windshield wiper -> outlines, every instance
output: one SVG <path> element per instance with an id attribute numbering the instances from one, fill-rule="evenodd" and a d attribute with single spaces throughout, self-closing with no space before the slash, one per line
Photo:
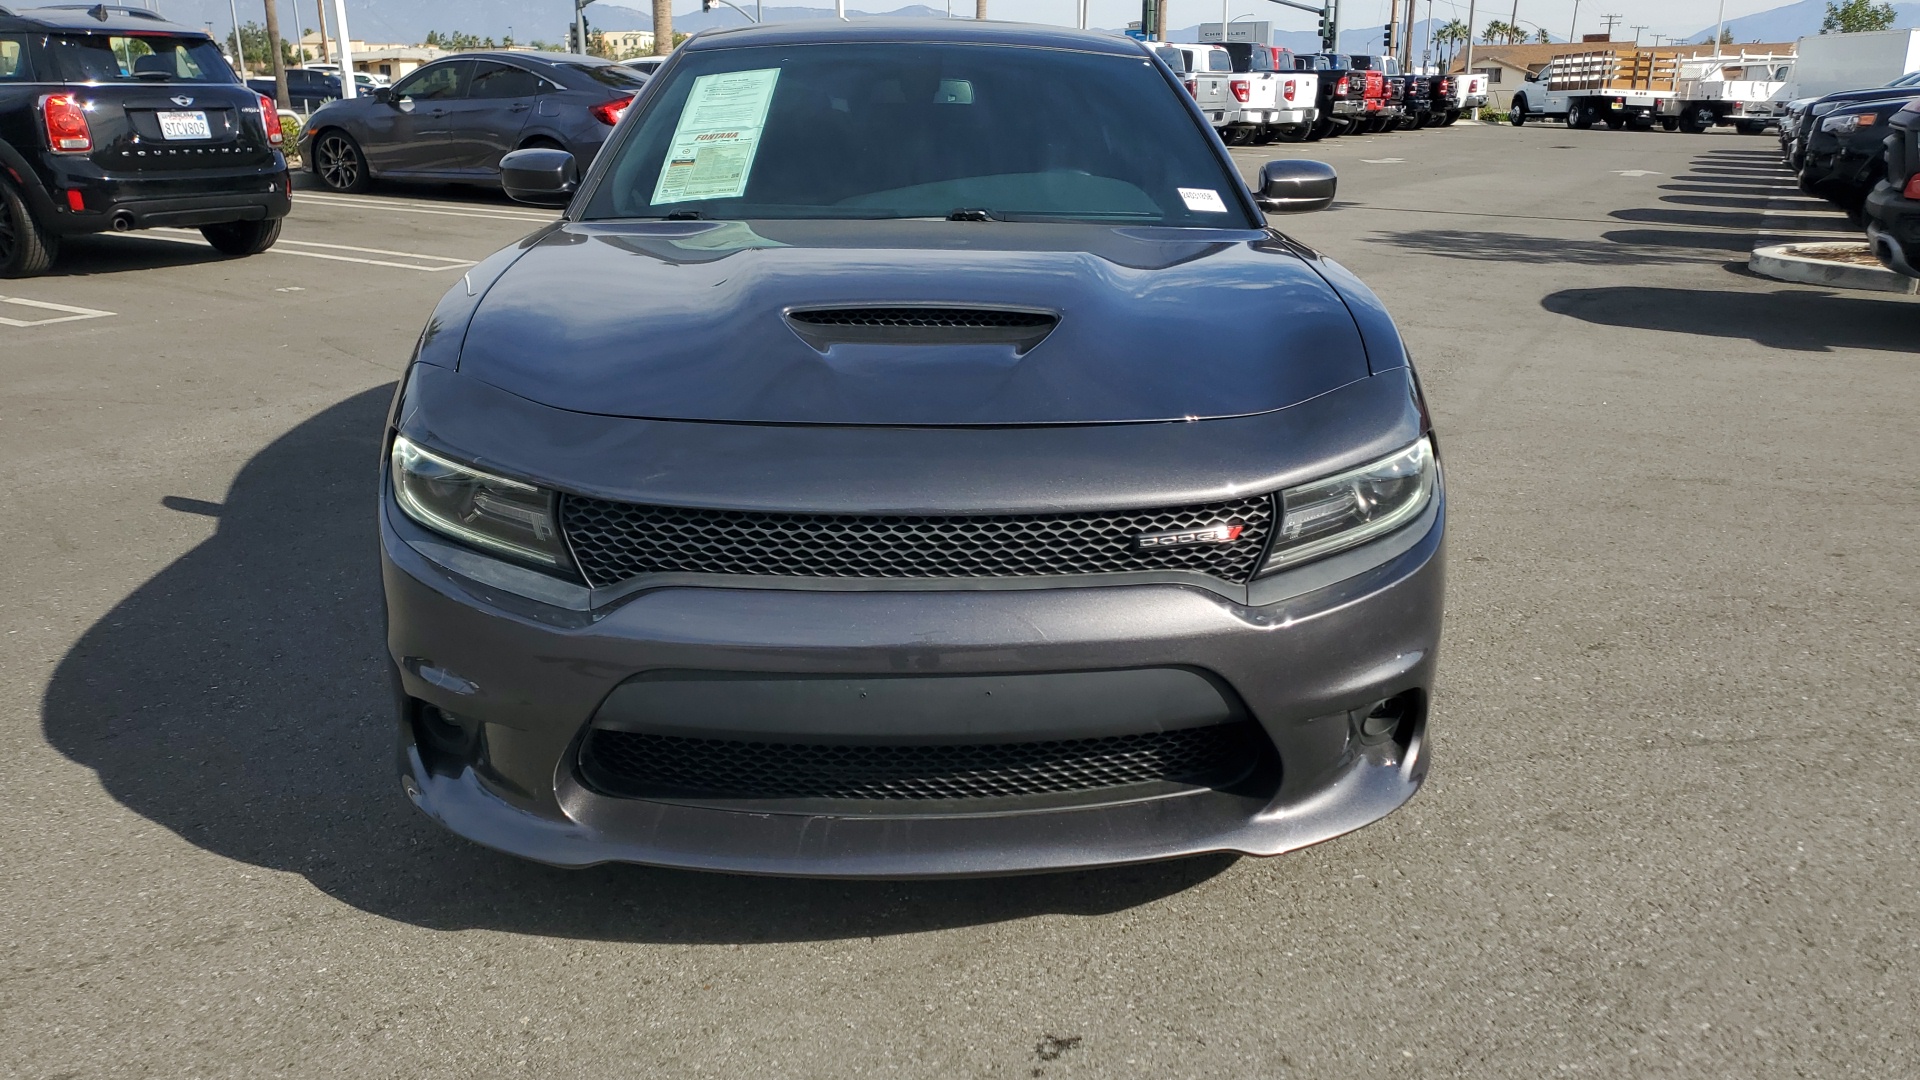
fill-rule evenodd
<path id="1" fill-rule="evenodd" d="M 988 221 L 1005 220 L 1002 217 L 987 209 L 981 208 L 959 208 L 952 211 L 947 215 L 946 220 L 951 221 Z"/>
<path id="2" fill-rule="evenodd" d="M 662 220 L 674 221 L 685 220 L 702 220 L 704 216 L 701 211 L 692 209 L 674 211 L 664 215 Z"/>

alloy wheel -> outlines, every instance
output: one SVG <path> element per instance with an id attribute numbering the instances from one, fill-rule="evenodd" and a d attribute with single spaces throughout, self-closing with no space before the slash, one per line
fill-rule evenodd
<path id="1" fill-rule="evenodd" d="M 360 165 L 356 150 L 343 136 L 332 135 L 323 139 L 317 153 L 318 162 L 321 178 L 331 189 L 346 190 L 356 185 L 359 178 Z"/>

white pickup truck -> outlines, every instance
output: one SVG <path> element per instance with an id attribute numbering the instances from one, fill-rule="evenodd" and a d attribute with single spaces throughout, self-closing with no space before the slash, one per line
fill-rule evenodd
<path id="1" fill-rule="evenodd" d="M 1484 72 L 1463 74 L 1455 77 L 1452 84 L 1453 94 L 1453 103 L 1449 111 L 1451 115 L 1447 122 L 1452 123 L 1460 113 L 1486 107 L 1488 100 L 1488 75 Z"/>
<path id="2" fill-rule="evenodd" d="M 1231 55 L 1220 45 L 1153 42 L 1150 48 L 1174 71 L 1214 128 L 1222 129 L 1232 122 L 1231 116 L 1238 113 L 1239 105 L 1229 84 L 1233 76 Z"/>
<path id="3" fill-rule="evenodd" d="M 1729 124 L 1743 134 L 1761 134 L 1770 123 L 1777 123 L 1776 111 L 1784 107 L 1783 95 L 1792 71 L 1794 55 L 1745 54 L 1687 58 L 1680 59 L 1674 94 L 1655 110 L 1664 129 L 1700 133 L 1717 124 Z"/>
<path id="4" fill-rule="evenodd" d="M 1228 120 L 1222 135 L 1231 143 L 1250 142 L 1262 144 L 1276 138 L 1291 141 L 1303 140 L 1318 116 L 1318 76 L 1294 70 L 1292 55 L 1283 49 L 1252 42 L 1226 42 L 1223 46 L 1230 54 L 1235 75 L 1228 87 L 1238 109 Z"/>

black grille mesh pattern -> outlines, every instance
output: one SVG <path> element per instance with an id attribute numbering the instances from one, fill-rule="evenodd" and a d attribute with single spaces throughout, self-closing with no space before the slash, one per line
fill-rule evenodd
<path id="1" fill-rule="evenodd" d="M 812 326 L 931 328 L 1036 328 L 1053 326 L 1058 317 L 1045 312 L 926 307 L 869 307 L 794 311 L 787 316 L 793 321 Z"/>
<path id="2" fill-rule="evenodd" d="M 579 566 L 592 584 L 605 587 L 646 573 L 681 572 L 732 575 L 843 578 L 1009 578 L 1157 570 L 1191 570 L 1241 583 L 1252 573 L 1271 524 L 1272 502 L 1264 496 L 1176 508 L 1088 514 L 957 516 L 787 514 L 677 508 L 567 496 L 562 499 L 562 521 Z M 1236 541 L 1141 549 L 1140 535 L 1204 528 L 1224 524 L 1244 526 Z"/>
<path id="3" fill-rule="evenodd" d="M 1152 782 L 1204 783 L 1236 780 L 1251 770 L 1260 758 L 1263 737 L 1251 721 L 1170 731 L 1065 740 L 990 744 L 821 744 L 722 740 L 596 729 L 582 748 L 582 771 L 591 785 L 610 795 L 637 798 L 944 800 L 1067 794 Z"/>

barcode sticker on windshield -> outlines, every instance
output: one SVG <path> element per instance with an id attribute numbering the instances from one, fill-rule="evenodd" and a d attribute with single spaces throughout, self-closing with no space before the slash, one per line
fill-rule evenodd
<path id="1" fill-rule="evenodd" d="M 696 77 L 671 140 L 652 200 L 654 205 L 709 199 L 737 198 L 744 194 L 779 71 L 776 67 Z"/>
<path id="2" fill-rule="evenodd" d="M 1189 210 L 1200 213 L 1226 213 L 1227 209 L 1220 195 L 1212 189 L 1176 188 Z"/>

